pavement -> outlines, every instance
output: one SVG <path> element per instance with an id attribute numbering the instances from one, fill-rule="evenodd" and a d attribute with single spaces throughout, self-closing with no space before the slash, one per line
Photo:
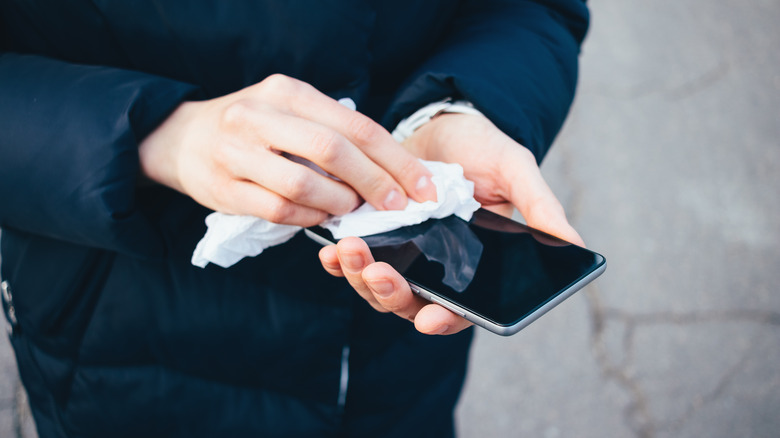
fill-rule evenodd
<path id="1" fill-rule="evenodd" d="M 579 92 L 570 117 L 541 169 L 589 247 L 605 255 L 609 264 L 605 275 L 515 336 L 504 338 L 479 330 L 472 353 L 470 374 L 457 412 L 460 437 L 639 437 L 780 437 L 780 104 L 780 3 L 775 0 L 656 0 L 651 2 L 591 1 L 592 28 L 583 49 Z M 35 433 L 7 340 L 0 337 L 0 437 L 31 438 Z"/>
<path id="2" fill-rule="evenodd" d="M 517 335 L 507 339 L 479 331 L 471 359 L 471 373 L 458 409 L 460 437 L 780 437 L 780 130 L 780 1 L 701 0 L 636 2 L 601 0 L 590 3 L 593 27 L 583 48 L 579 91 L 570 118 L 541 169 L 589 247 L 605 255 L 609 266 L 602 277 Z"/>

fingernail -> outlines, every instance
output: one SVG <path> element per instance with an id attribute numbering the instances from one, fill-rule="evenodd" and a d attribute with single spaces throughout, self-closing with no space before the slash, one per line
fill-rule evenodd
<path id="1" fill-rule="evenodd" d="M 432 201 L 436 202 L 437 198 L 436 188 L 430 177 L 426 175 L 421 177 L 418 181 L 416 185 L 416 189 L 418 194 L 423 197 L 423 199 Z"/>
<path id="2" fill-rule="evenodd" d="M 448 325 L 444 325 L 440 327 L 436 331 L 431 333 L 431 334 L 435 335 L 439 335 L 445 333 L 449 328 L 449 326 Z"/>
<path id="3" fill-rule="evenodd" d="M 355 253 L 348 253 L 346 254 L 342 254 L 340 257 L 341 262 L 343 263 L 345 268 L 349 269 L 351 271 L 358 271 L 362 269 L 364 265 L 363 255 Z"/>
<path id="4" fill-rule="evenodd" d="M 377 295 L 382 298 L 389 298 L 394 293 L 394 288 L 392 282 L 385 280 L 367 280 L 368 283 L 372 291 Z"/>
<path id="5" fill-rule="evenodd" d="M 383 206 L 386 210 L 399 210 L 403 209 L 406 205 L 406 200 L 401 194 L 398 190 L 392 190 L 387 196 L 384 201 Z"/>

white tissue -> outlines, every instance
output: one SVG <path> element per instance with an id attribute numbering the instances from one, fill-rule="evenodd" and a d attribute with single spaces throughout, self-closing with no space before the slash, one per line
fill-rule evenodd
<path id="1" fill-rule="evenodd" d="M 388 211 L 378 211 L 367 202 L 352 212 L 342 216 L 329 219 L 321 225 L 332 233 L 334 238 L 339 239 L 350 236 L 365 236 L 397 229 L 403 226 L 418 224 L 432 218 L 440 219 L 454 214 L 466 221 L 470 220 L 472 213 L 481 206 L 473 197 L 474 191 L 474 183 L 463 178 L 463 170 L 460 165 L 426 161 L 420 160 L 433 173 L 432 180 L 437 190 L 437 202 L 429 201 L 420 203 L 410 199 L 404 210 Z"/>
<path id="2" fill-rule="evenodd" d="M 473 183 L 465 179 L 461 165 L 420 160 L 432 173 L 432 180 L 437 190 L 437 202 L 429 201 L 420 203 L 410 199 L 405 209 L 397 211 L 378 211 L 367 203 L 352 212 L 342 216 L 331 218 L 321 225 L 326 228 L 338 239 L 350 236 L 360 237 L 390 231 L 404 226 L 418 224 L 432 218 L 443 218 L 454 214 L 467 222 L 480 205 L 473 197 L 474 189 Z M 258 255 L 266 248 L 284 243 L 302 229 L 301 227 L 277 224 L 256 217 L 229 215 L 221 213 L 212 213 L 206 219 L 208 230 L 195 249 L 192 259 L 192 264 L 203 268 L 210 262 L 226 268 L 233 265 L 244 257 Z"/>
<path id="3" fill-rule="evenodd" d="M 232 215 L 215 212 L 206 217 L 206 222 L 208 229 L 204 236 L 198 243 L 192 257 L 192 264 L 203 268 L 210 262 L 225 268 L 229 267 L 248 256 L 253 257 L 260 254 L 265 248 L 281 244 L 287 241 L 300 231 L 302 227 L 273 223 L 253 216 L 239 215 Z"/>

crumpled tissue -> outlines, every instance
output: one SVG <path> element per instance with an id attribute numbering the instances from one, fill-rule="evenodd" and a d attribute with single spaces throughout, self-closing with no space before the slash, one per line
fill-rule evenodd
<path id="1" fill-rule="evenodd" d="M 439 219 L 455 215 L 466 221 L 470 220 L 472 215 L 481 205 L 474 199 L 474 184 L 463 177 L 463 170 L 460 165 L 420 160 L 432 173 L 432 179 L 437 191 L 437 202 L 429 201 L 420 203 L 410 199 L 404 210 L 390 211 L 380 211 L 366 203 L 350 213 L 327 220 L 320 225 L 330 231 L 336 239 L 352 236 L 360 237 L 386 232 L 405 226 L 418 224 L 432 218 Z M 192 264 L 203 268 L 210 262 L 225 268 L 229 267 L 245 257 L 259 255 L 266 248 L 284 243 L 302 229 L 301 227 L 274 223 L 252 216 L 232 215 L 216 212 L 206 217 L 207 232 L 197 245 L 192 258 Z"/>

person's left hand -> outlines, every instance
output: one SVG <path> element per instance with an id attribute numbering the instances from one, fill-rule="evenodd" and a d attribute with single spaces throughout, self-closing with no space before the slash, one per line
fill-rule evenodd
<path id="1" fill-rule="evenodd" d="M 458 163 L 464 167 L 464 176 L 475 183 L 475 199 L 488 209 L 507 216 L 511 215 L 516 206 L 529 225 L 573 243 L 583 245 L 582 239 L 569 224 L 561 205 L 542 177 L 532 153 L 503 133 L 485 117 L 465 114 L 444 114 L 435 118 L 416 131 L 404 144 L 416 156 L 428 160 Z M 335 276 L 344 276 L 355 290 L 373 307 L 380 312 L 393 312 L 399 316 L 413 321 L 417 330 L 427 334 L 454 334 L 468 327 L 471 323 L 440 306 L 429 302 L 412 293 L 407 281 L 387 263 L 375 262 L 365 242 L 358 238 L 344 238 L 338 244 L 325 247 L 320 251 L 320 260 L 326 271 Z"/>

